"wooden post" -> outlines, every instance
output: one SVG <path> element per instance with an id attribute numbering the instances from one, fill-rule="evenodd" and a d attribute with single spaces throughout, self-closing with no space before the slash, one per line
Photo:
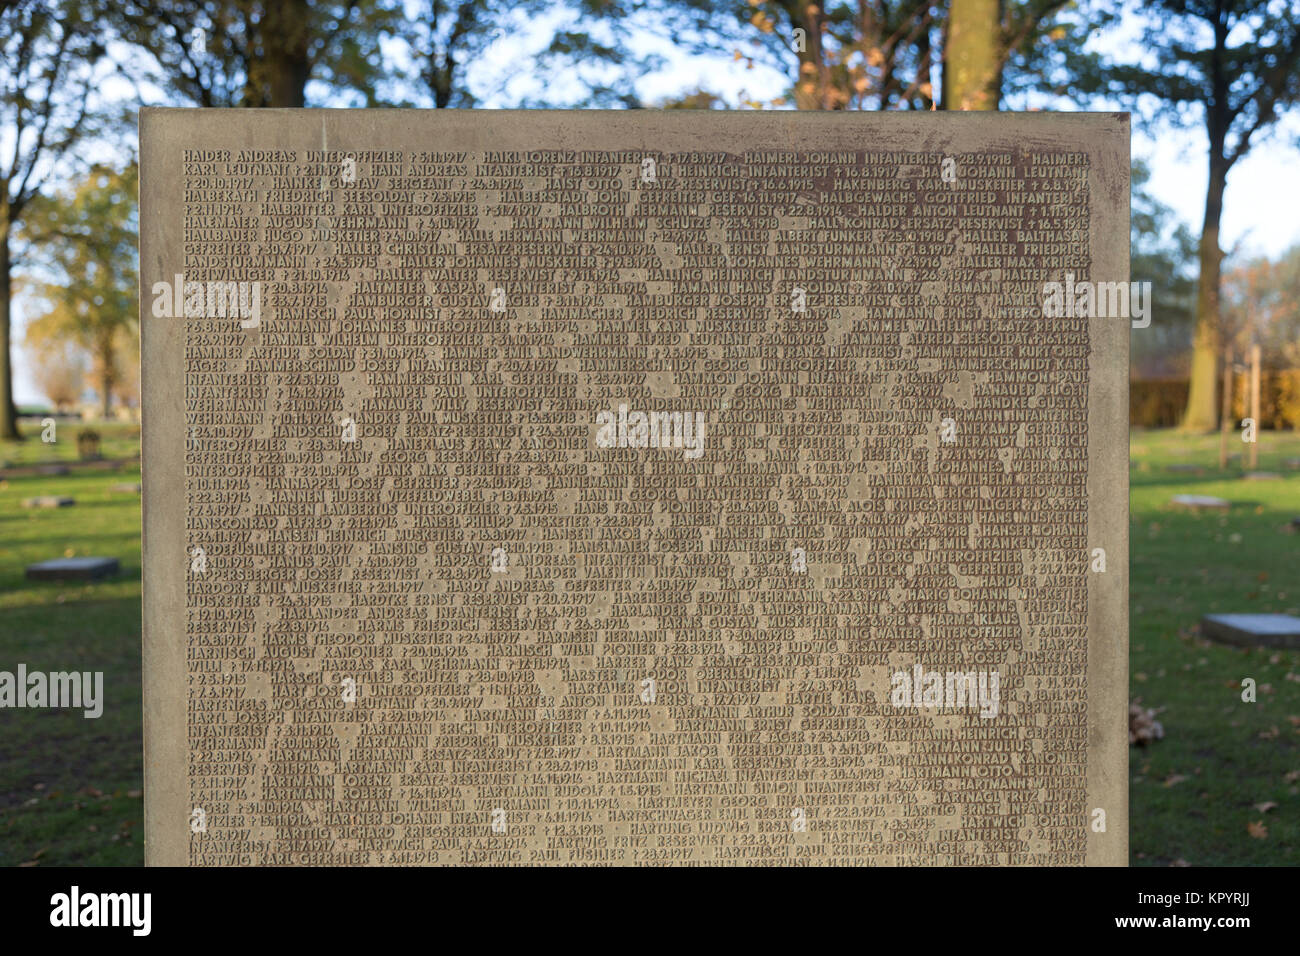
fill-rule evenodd
<path id="1" fill-rule="evenodd" d="M 1234 354 L 1229 350 L 1224 357 L 1220 445 L 1219 452 L 1219 470 L 1226 470 L 1228 463 L 1229 436 L 1232 430 L 1233 418 L 1232 412 L 1233 406 L 1233 374 Z"/>
<path id="2" fill-rule="evenodd" d="M 1257 343 L 1251 346 L 1251 378 L 1250 413 L 1255 425 L 1255 441 L 1249 444 L 1249 454 L 1250 470 L 1256 469 L 1258 462 L 1258 445 L 1261 432 L 1260 417 L 1260 387 L 1261 365 L 1261 348 Z"/>

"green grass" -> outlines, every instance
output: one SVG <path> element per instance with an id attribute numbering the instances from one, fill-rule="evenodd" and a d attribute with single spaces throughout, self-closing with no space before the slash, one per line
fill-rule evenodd
<path id="1" fill-rule="evenodd" d="M 1132 862 L 1139 865 L 1295 864 L 1300 855 L 1300 775 L 1300 732 L 1300 653 L 1240 650 L 1199 641 L 1193 631 L 1202 613 L 1218 611 L 1300 612 L 1300 535 L 1289 531 L 1290 518 L 1300 516 L 1300 472 L 1284 470 L 1283 458 L 1300 456 L 1300 436 L 1263 434 L 1259 468 L 1283 472 L 1282 481 L 1243 482 L 1239 468 L 1217 472 L 1217 440 L 1161 432 L 1134 433 L 1131 443 L 1131 694 L 1161 711 L 1165 739 L 1130 751 Z M 142 860 L 140 645 L 140 504 L 137 496 L 107 491 L 112 484 L 140 480 L 135 467 L 119 471 L 11 479 L 0 487 L 0 670 L 22 662 L 35 670 L 103 670 L 108 704 L 98 721 L 65 711 L 6 710 L 0 713 L 0 865 L 139 864 Z M 22 576 L 28 562 L 69 554 L 117 556 L 124 567 L 119 578 L 92 584 L 31 583 Z M 0 460 L 28 462 L 75 457 L 75 425 L 53 447 L 32 439 L 20 446 L 0 445 Z M 1211 494 L 1235 503 L 1228 514 L 1176 512 L 1167 503 L 1177 493 Z M 130 457 L 138 448 L 131 425 L 99 427 L 106 457 Z M 20 499 L 40 494 L 70 494 L 78 505 L 60 510 L 25 511 Z M 1260 687 L 1257 704 L 1240 702 L 1240 681 L 1251 676 Z M 1168 464 L 1205 465 L 1203 475 L 1170 472 Z M 1247 827 L 1260 822 L 1268 835 L 1252 836 Z"/>
<path id="2" fill-rule="evenodd" d="M 122 422 L 88 423 L 61 420 L 56 422 L 53 442 L 42 442 L 42 429 L 39 418 L 21 420 L 20 430 L 26 440 L 18 443 L 0 442 L 0 467 L 26 465 L 39 463 L 76 461 L 79 457 L 76 435 L 83 430 L 93 430 L 101 436 L 100 455 L 106 459 L 123 459 L 137 456 L 140 450 L 140 425 Z"/>
<path id="3" fill-rule="evenodd" d="M 1300 858 L 1300 775 L 1287 780 L 1300 766 L 1300 653 L 1271 650 L 1241 650 L 1200 640 L 1194 632 L 1202 614 L 1234 612 L 1300 614 L 1300 534 L 1290 531 L 1289 520 L 1300 515 L 1300 472 L 1284 469 L 1284 458 L 1300 456 L 1300 436 L 1264 433 L 1260 442 L 1259 469 L 1280 472 L 1282 481 L 1244 481 L 1239 465 L 1221 473 L 1217 468 L 1218 438 L 1182 436 L 1170 430 L 1131 435 L 1130 693 L 1159 710 L 1166 737 L 1146 747 L 1130 750 L 1130 845 L 1133 864 L 1166 865 L 1180 861 L 1195 865 L 1295 864 Z M 1174 494 L 1210 494 L 1233 502 L 1229 512 L 1191 514 L 1168 507 Z M 1241 702 L 1241 681 L 1249 676 L 1259 685 L 1258 703 Z M 1167 471 L 1171 463 L 1207 466 L 1203 475 Z M 1247 827 L 1262 823 L 1268 835 L 1252 836 Z M 1236 438 L 1231 454 L 1246 447 Z M 1265 813 L 1255 805 L 1277 804 Z"/>
<path id="4" fill-rule="evenodd" d="M 80 711 L 9 709 L 0 712 L 0 865 L 139 865 L 143 862 L 141 715 L 140 496 L 107 490 L 114 484 L 140 481 L 138 466 L 115 471 L 88 471 L 61 476 L 21 477 L 0 481 L 0 669 L 12 671 L 19 662 L 40 671 L 103 671 L 105 704 L 101 718 L 85 719 Z M 123 566 L 120 576 L 95 583 L 29 582 L 23 577 L 26 564 L 67 555 L 116 556 Z M 20 445 L 0 445 L 0 460 L 29 462 L 75 457 L 75 431 L 61 427 L 58 445 L 42 444 L 38 434 Z M 23 498 L 44 494 L 67 495 L 77 499 L 76 506 L 51 510 L 22 508 Z M 115 438 L 124 457 L 138 450 L 138 442 Z M 105 434 L 127 429 L 115 425 L 95 428 Z M 107 440 L 102 450 L 109 457 L 118 453 Z"/>

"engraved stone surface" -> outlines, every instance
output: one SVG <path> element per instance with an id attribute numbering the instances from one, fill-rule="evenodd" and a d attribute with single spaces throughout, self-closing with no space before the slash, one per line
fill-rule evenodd
<path id="1" fill-rule="evenodd" d="M 142 306 L 144 389 L 146 850 L 150 864 L 1030 864 L 1127 862 L 1127 318 L 1045 309 L 1047 284 L 1128 282 L 1128 117 L 1121 115 L 146 110 L 142 116 Z"/>
<path id="2" fill-rule="evenodd" d="M 53 559 L 26 567 L 26 578 L 34 580 L 95 580 L 118 573 L 120 568 L 118 559 L 99 557 L 74 557 Z"/>
<path id="3" fill-rule="evenodd" d="M 1217 641 L 1246 646 L 1300 648 L 1300 617 L 1281 614 L 1218 614 L 1203 616 L 1201 624 L 1202 634 Z"/>

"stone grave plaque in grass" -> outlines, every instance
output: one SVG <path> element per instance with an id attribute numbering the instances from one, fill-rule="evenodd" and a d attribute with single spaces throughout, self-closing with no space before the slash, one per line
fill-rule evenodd
<path id="1" fill-rule="evenodd" d="M 110 492 L 134 494 L 139 494 L 141 491 L 141 485 L 138 483 L 121 483 L 110 486 Z"/>
<path id="2" fill-rule="evenodd" d="M 64 466 L 38 465 L 23 465 L 9 464 L 0 470 L 0 477 L 7 478 L 12 478 L 36 476 L 57 476 L 69 474 L 69 469 Z"/>
<path id="3" fill-rule="evenodd" d="M 1254 481 L 1277 480 L 1281 478 L 1281 474 L 1274 472 L 1256 471 L 1254 472 L 1249 472 L 1244 475 L 1245 480 Z"/>
<path id="4" fill-rule="evenodd" d="M 55 559 L 30 565 L 26 569 L 26 577 L 31 580 L 75 581 L 84 580 L 95 580 L 118 573 L 120 566 L 118 559 L 101 557 L 74 557 Z"/>
<path id="5" fill-rule="evenodd" d="M 1198 495 L 1175 495 L 1171 501 L 1171 505 L 1177 508 L 1193 511 L 1208 510 L 1226 510 L 1230 508 L 1231 504 L 1228 500 L 1212 496 Z"/>
<path id="6" fill-rule="evenodd" d="M 1216 641 L 1242 646 L 1274 647 L 1300 649 L 1300 617 L 1281 614 L 1217 614 L 1203 616 L 1201 623 L 1202 634 Z"/>
<path id="7" fill-rule="evenodd" d="M 36 496 L 24 500 L 23 505 L 27 508 L 55 508 L 68 507 L 76 504 L 75 498 L 64 496 Z"/>
<path id="8" fill-rule="evenodd" d="M 1175 473 L 1192 474 L 1202 474 L 1205 470 L 1203 466 L 1187 463 L 1179 463 L 1166 466 L 1166 471 Z"/>

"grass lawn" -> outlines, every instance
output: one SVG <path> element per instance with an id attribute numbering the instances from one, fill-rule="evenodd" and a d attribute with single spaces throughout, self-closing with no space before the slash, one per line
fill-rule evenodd
<path id="1" fill-rule="evenodd" d="M 42 429 L 36 419 L 24 420 L 21 430 L 26 440 L 18 443 L 0 442 L 0 467 L 16 466 L 49 462 L 78 460 L 77 434 L 85 429 L 97 432 L 101 437 L 100 454 L 104 459 L 120 459 L 138 457 L 140 450 L 140 425 L 114 422 L 108 423 L 87 423 L 57 420 L 55 427 L 55 442 L 47 443 L 41 440 Z"/>
<path id="2" fill-rule="evenodd" d="M 115 471 L 76 471 L 64 476 L 16 477 L 0 481 L 0 669 L 13 671 L 19 662 L 39 671 L 103 671 L 105 707 L 99 719 L 85 719 L 80 711 L 9 709 L 0 712 L 0 865 L 138 865 L 143 862 L 141 716 L 141 588 L 140 495 L 108 490 L 113 484 L 140 482 L 138 464 Z M 70 555 L 118 557 L 122 574 L 98 583 L 29 582 L 23 577 L 26 564 Z M 59 424 L 56 444 L 41 443 L 38 428 L 26 427 L 27 442 L 0 445 L 0 460 L 15 464 L 76 458 L 76 424 Z M 107 457 L 127 457 L 139 451 L 137 426 L 93 426 L 105 438 L 100 451 Z M 22 508 L 23 498 L 48 494 L 73 496 L 76 506 L 51 510 Z"/>
<path id="3" fill-rule="evenodd" d="M 1259 468 L 1284 475 L 1277 481 L 1245 481 L 1238 465 L 1223 473 L 1217 470 L 1218 437 L 1191 438 L 1164 430 L 1131 435 L 1130 693 L 1161 712 L 1166 738 L 1130 752 L 1130 860 L 1137 865 L 1297 864 L 1300 851 L 1300 652 L 1243 650 L 1201 641 L 1194 632 L 1202 613 L 1300 613 L 1300 534 L 1289 530 L 1290 519 L 1300 516 L 1300 471 L 1284 468 L 1285 458 L 1300 458 L 1300 436 L 1264 433 L 1260 441 Z M 1219 496 L 1234 503 L 1228 512 L 1184 513 L 1169 508 L 1169 499 L 1181 493 Z M 1258 686 L 1257 703 L 1242 703 L 1242 679 L 1253 678 Z M 1202 474 L 1168 470 L 1171 465 L 1206 465 Z M 1247 447 L 1234 438 L 1233 454 Z"/>
<path id="4" fill-rule="evenodd" d="M 1217 440 L 1160 432 L 1135 432 L 1131 440 L 1131 695 L 1160 710 L 1165 739 L 1130 751 L 1132 863 L 1142 865 L 1296 864 L 1300 852 L 1300 653 L 1235 649 L 1199 641 L 1194 631 L 1201 614 L 1215 611 L 1300 612 L 1300 534 L 1289 530 L 1290 518 L 1300 516 L 1300 471 L 1284 469 L 1284 458 L 1300 458 L 1300 436 L 1263 434 L 1259 468 L 1283 473 L 1279 481 L 1243 481 L 1238 468 L 1217 472 Z M 142 860 L 140 645 L 140 504 L 138 496 L 108 491 L 110 485 L 139 480 L 137 466 L 118 471 L 15 478 L 0 484 L 0 669 L 103 670 L 107 703 L 98 721 L 65 711 L 8 710 L 0 713 L 0 865 L 139 864 Z M 27 563 L 67 554 L 112 556 L 123 562 L 120 577 L 96 584 L 30 583 L 22 575 Z M 0 459 L 15 464 L 75 457 L 76 425 L 60 425 L 59 444 L 0 445 Z M 1230 512 L 1191 514 L 1170 510 L 1169 499 L 1179 493 L 1213 494 L 1234 502 Z M 105 457 L 130 457 L 139 441 L 128 426 L 100 426 Z M 66 494 L 78 500 L 70 509 L 27 511 L 20 500 L 39 494 Z M 1258 683 L 1258 702 L 1242 703 L 1240 684 L 1248 676 Z M 1205 466 L 1201 474 L 1167 470 L 1178 464 Z"/>

